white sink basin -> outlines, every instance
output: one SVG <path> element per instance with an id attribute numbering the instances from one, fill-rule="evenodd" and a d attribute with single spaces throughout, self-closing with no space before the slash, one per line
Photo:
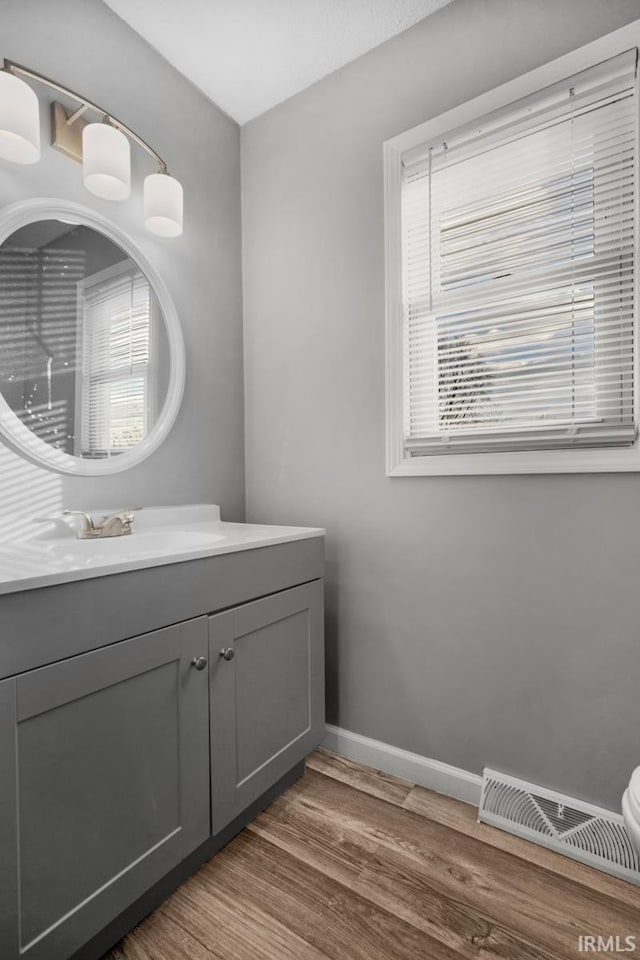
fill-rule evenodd
<path id="1" fill-rule="evenodd" d="M 146 557 L 179 554 L 190 551 L 204 550 L 225 539 L 224 534 L 167 529 L 156 532 L 135 532 L 128 536 L 90 539 L 85 540 L 65 538 L 39 541 L 38 546 L 46 556 L 82 564 L 103 563 L 111 559 L 123 561 Z"/>
<path id="2" fill-rule="evenodd" d="M 322 536 L 324 531 L 317 528 L 290 527 L 222 522 L 218 505 L 200 504 L 171 507 L 150 507 L 136 512 L 132 534 L 118 537 L 81 540 L 76 538 L 71 529 L 61 517 L 47 518 L 47 525 L 35 524 L 31 533 L 19 541 L 0 541 L 0 595 L 12 592 L 180 562 L 244 550 L 250 550 L 304 538 Z M 95 516 L 102 516 L 113 511 L 96 509 Z"/>

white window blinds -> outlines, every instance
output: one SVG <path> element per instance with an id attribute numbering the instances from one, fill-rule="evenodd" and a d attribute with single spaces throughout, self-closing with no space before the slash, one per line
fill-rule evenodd
<path id="1" fill-rule="evenodd" d="M 119 265 L 107 278 L 85 285 L 81 300 L 81 318 L 82 326 L 81 443 L 83 456 L 104 457 L 135 446 L 147 434 L 149 413 L 149 366 L 151 339 L 151 301 L 149 284 L 143 274 L 132 264 Z"/>
<path id="2" fill-rule="evenodd" d="M 635 179 L 637 123 L 636 54 L 634 50 L 551 87 L 439 142 L 403 154 L 402 227 L 404 362 L 404 446 L 407 455 L 632 443 L 636 436 L 634 384 Z"/>

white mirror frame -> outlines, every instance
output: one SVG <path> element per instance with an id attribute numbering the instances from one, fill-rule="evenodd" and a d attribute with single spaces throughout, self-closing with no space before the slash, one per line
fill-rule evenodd
<path id="1" fill-rule="evenodd" d="M 58 219 L 93 228 L 114 242 L 138 264 L 150 283 L 163 313 L 169 347 L 170 371 L 167 394 L 158 419 L 146 437 L 135 447 L 117 456 L 96 460 L 85 460 L 55 449 L 39 438 L 19 419 L 0 393 L 0 435 L 12 449 L 39 465 L 60 473 L 83 476 L 102 476 L 122 472 L 140 463 L 154 452 L 164 440 L 174 423 L 182 401 L 185 379 L 185 349 L 179 319 L 172 299 L 163 281 L 146 257 L 124 233 L 111 222 L 92 209 L 76 203 L 50 198 L 34 198 L 6 206 L 0 210 L 0 244 L 20 228 L 41 220 Z"/>

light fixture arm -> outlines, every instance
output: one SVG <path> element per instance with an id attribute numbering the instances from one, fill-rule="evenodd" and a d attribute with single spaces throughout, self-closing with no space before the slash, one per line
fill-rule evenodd
<path id="1" fill-rule="evenodd" d="M 30 79 L 44 85 L 53 90 L 76 101 L 80 106 L 65 121 L 70 126 L 84 113 L 89 110 L 103 117 L 105 121 L 125 134 L 148 154 L 158 165 L 160 174 L 168 174 L 168 169 L 166 163 L 153 148 L 134 132 L 128 126 L 98 105 L 59 83 L 35 71 L 29 69 L 11 60 L 4 59 L 2 69 L 7 72 L 19 77 Z"/>

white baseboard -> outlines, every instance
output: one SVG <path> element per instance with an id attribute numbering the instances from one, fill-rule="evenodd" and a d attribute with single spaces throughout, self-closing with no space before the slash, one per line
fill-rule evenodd
<path id="1" fill-rule="evenodd" d="M 327 724 L 325 737 L 323 745 L 328 749 L 347 758 L 364 764 L 393 775 L 404 778 L 435 791 L 479 806 L 481 790 L 481 776 L 436 760 L 422 756 L 332 725 Z"/>

